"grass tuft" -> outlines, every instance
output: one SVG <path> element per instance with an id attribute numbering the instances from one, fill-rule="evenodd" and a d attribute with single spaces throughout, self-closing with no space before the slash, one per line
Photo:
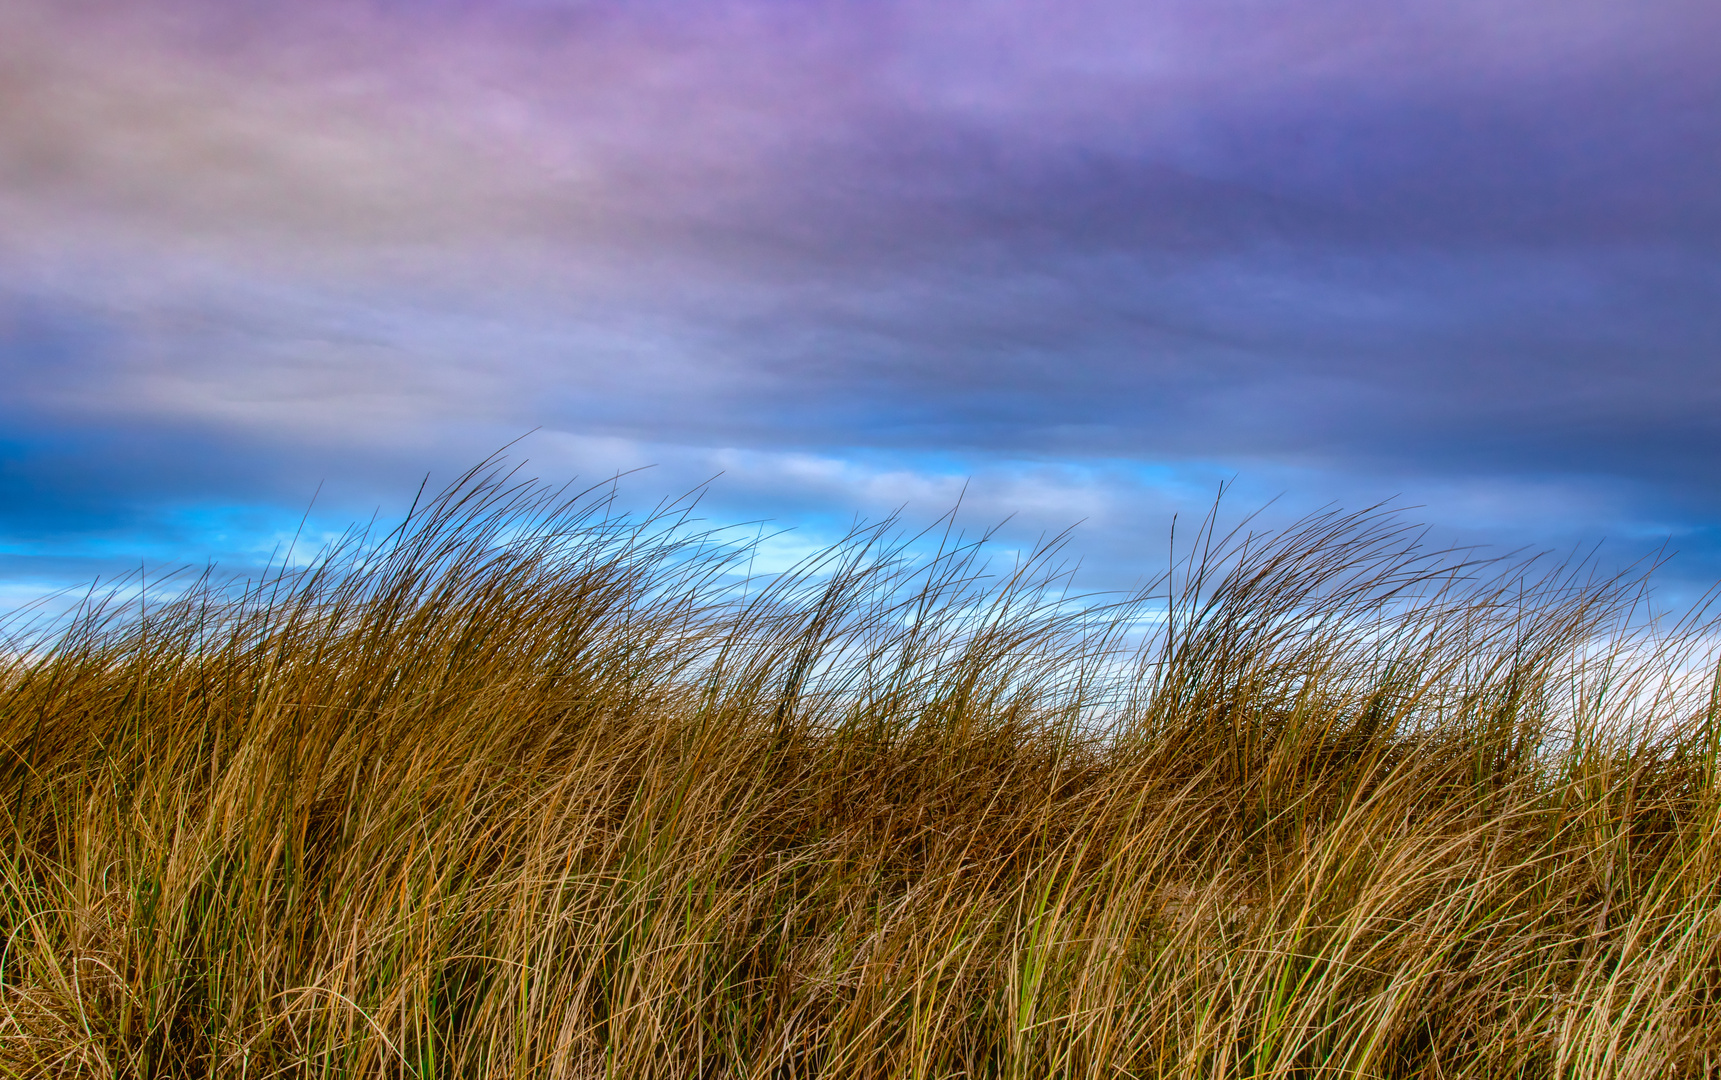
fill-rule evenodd
<path id="1" fill-rule="evenodd" d="M 885 522 L 767 580 L 743 580 L 744 555 L 672 511 L 630 520 L 595 492 L 572 496 L 479 470 L 381 536 L 356 532 L 301 568 L 238 587 L 203 579 L 162 600 L 109 596 L 49 634 L 13 641 L 0 671 L 0 1068 L 16 1077 L 656 1077 L 782 1080 L 793 1077 L 1707 1077 L 1721 1064 L 1721 793 L 1713 632 L 1696 619 L 1665 627 L 1641 616 L 1642 581 L 1430 551 L 1389 513 L 1319 514 L 1275 535 L 1220 534 L 1209 518 L 1166 578 L 1121 604 L 1071 595 L 1055 541 L 1000 570 L 981 542 L 904 540 Z"/>

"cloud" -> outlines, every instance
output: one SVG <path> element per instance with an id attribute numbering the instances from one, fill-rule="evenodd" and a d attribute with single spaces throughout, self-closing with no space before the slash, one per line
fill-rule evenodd
<path id="1" fill-rule="evenodd" d="M 1309 504 L 1403 492 L 1469 535 L 1556 538 L 1669 531 L 1702 543 L 1721 506 L 1709 463 L 1721 449 L 1714 364 L 1721 343 L 1720 14 L 1704 3 L 1157 2 L 477 3 L 239 5 L 206 0 L 9 4 L 0 21 L 0 413 L 6 534 L 69 546 L 80 536 L 192 551 L 204 529 L 186 507 L 296 507 L 326 478 L 334 505 L 363 509 L 430 469 L 453 470 L 535 426 L 550 463 L 596 476 L 656 461 L 655 494 L 723 472 L 724 512 L 825 522 L 952 498 L 966 480 L 975 513 L 1018 513 L 1036 529 L 1087 519 L 1093 546 L 1120 567 L 1151 516 L 1197 505 L 1218 478 L 1240 473 L 1261 498 L 1303 484 Z"/>

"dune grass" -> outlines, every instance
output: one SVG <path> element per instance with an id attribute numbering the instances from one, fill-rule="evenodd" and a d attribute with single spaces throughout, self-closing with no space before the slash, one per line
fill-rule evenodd
<path id="1" fill-rule="evenodd" d="M 16 643 L 0 672 L 0 1071 L 19 1077 L 1323 1077 L 1699 1077 L 1721 1065 L 1721 875 L 1716 701 L 1705 625 L 1657 626 L 1641 617 L 1639 582 L 1426 552 L 1390 514 L 1319 515 L 1268 537 L 1200 528 L 1170 576 L 1127 603 L 1100 604 L 1069 595 L 1055 545 L 1013 560 L 947 536 L 935 552 L 869 528 L 789 573 L 738 585 L 742 556 L 670 515 L 630 522 L 604 503 L 475 472 L 387 536 L 353 535 L 304 568 L 240 588 L 202 581 L 167 602 L 94 603 L 53 635 Z"/>

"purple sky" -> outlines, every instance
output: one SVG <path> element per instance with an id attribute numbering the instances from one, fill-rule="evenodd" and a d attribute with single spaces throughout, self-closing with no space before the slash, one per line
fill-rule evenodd
<path id="1" fill-rule="evenodd" d="M 642 503 L 722 473 L 705 506 L 716 520 L 771 518 L 811 545 L 856 514 L 936 515 L 964 488 L 976 523 L 1014 514 L 1023 535 L 1084 521 L 1074 546 L 1108 583 L 1153 570 L 1171 511 L 1202 507 L 1219 481 L 1235 475 L 1239 510 L 1284 492 L 1283 511 L 1399 496 L 1450 536 L 1507 547 L 1607 543 L 1623 558 L 1670 538 L 1690 581 L 1721 572 L 1721 7 L 1712 0 L 1322 0 L 573 2 L 9 0 L 0 13 L 0 602 L 144 561 L 248 563 L 267 555 L 323 483 L 317 521 L 332 526 L 402 502 L 426 471 L 443 478 L 531 428 L 517 452 L 553 479 L 657 465 L 623 489 Z"/>

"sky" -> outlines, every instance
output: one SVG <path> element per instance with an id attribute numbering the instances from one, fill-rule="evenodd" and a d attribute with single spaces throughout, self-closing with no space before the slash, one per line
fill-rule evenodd
<path id="1" fill-rule="evenodd" d="M 820 545 L 857 517 L 927 521 L 961 501 L 963 519 L 1026 540 L 1077 525 L 1071 544 L 1096 586 L 1126 585 L 1162 564 L 1170 516 L 1204 511 L 1221 483 L 1239 514 L 1271 503 L 1263 521 L 1392 499 L 1452 542 L 1632 558 L 1665 548 L 1675 593 L 1721 577 L 1721 6 L 1709 0 L 211 0 L 9 0 L 0 7 L 0 606 L 142 565 L 259 565 L 309 516 L 313 535 L 406 506 L 423 477 L 445 481 L 506 443 L 534 477 L 594 483 L 623 472 L 621 502 L 642 507 L 708 484 L 699 511 L 713 522 L 768 521 L 779 557 Z"/>

